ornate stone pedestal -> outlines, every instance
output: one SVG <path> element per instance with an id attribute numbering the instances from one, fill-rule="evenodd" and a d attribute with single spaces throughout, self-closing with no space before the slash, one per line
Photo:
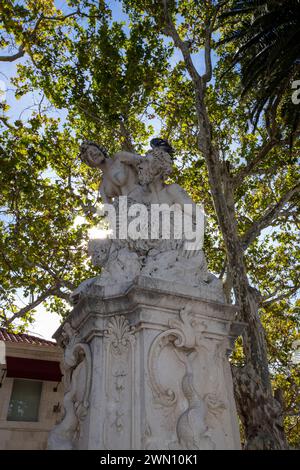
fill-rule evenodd
<path id="1" fill-rule="evenodd" d="M 204 284 L 198 288 L 140 276 L 134 282 L 107 287 L 94 284 L 80 301 L 54 336 L 65 348 L 65 366 L 66 392 L 64 402 L 65 416 L 62 422 L 52 430 L 49 440 L 49 448 L 65 449 L 240 449 L 240 442 L 236 411 L 233 397 L 232 382 L 228 356 L 234 341 L 244 325 L 234 321 L 236 309 L 221 302 L 213 301 L 214 296 Z"/>

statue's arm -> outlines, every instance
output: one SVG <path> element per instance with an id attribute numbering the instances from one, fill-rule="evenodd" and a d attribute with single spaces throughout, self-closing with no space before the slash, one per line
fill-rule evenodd
<path id="1" fill-rule="evenodd" d="M 197 222 L 197 236 L 195 242 L 193 242 L 194 248 L 192 249 L 184 250 L 183 256 L 187 258 L 193 257 L 203 245 L 204 233 L 205 229 L 206 219 L 204 211 L 202 204 L 195 204 L 194 202 L 186 192 L 183 188 L 176 184 L 171 185 L 167 186 L 169 192 L 170 191 L 173 203 L 180 205 L 184 213 L 189 215 L 193 220 Z M 195 218 L 197 210 L 198 217 Z"/>
<path id="2" fill-rule="evenodd" d="M 103 203 L 107 203 L 105 204 L 111 203 L 112 199 L 111 197 L 107 196 L 107 195 L 104 188 L 103 182 L 102 181 L 99 187 L 98 194 L 100 194 L 100 195 L 102 202 Z"/>
<path id="3" fill-rule="evenodd" d="M 167 185 L 167 189 L 172 198 L 173 203 L 178 204 L 183 208 L 185 209 L 185 211 L 191 215 L 193 215 L 193 211 L 195 210 L 196 205 L 194 202 L 183 188 L 177 184 L 173 183 L 175 184 Z M 185 207 L 183 206 L 186 205 Z"/>
<path id="4" fill-rule="evenodd" d="M 140 162 L 143 157 L 137 154 L 125 151 L 119 151 L 114 155 L 114 159 L 118 159 L 120 161 L 126 164 L 132 165 L 134 166 Z"/>

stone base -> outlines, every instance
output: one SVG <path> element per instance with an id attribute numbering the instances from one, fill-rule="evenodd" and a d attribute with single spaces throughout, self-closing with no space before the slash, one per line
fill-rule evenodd
<path id="1" fill-rule="evenodd" d="M 67 319 L 54 336 L 65 348 L 66 391 L 64 400 L 65 418 L 50 434 L 48 447 L 54 449 L 167 449 L 240 449 L 240 440 L 228 355 L 235 339 L 244 326 L 234 320 L 236 308 L 220 302 L 214 302 L 205 298 L 205 290 L 140 276 L 133 283 L 108 287 L 95 286 L 76 306 Z"/>

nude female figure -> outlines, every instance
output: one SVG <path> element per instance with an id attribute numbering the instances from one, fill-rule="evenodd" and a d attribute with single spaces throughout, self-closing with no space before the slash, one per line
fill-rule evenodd
<path id="1" fill-rule="evenodd" d="M 99 190 L 103 203 L 111 203 L 114 197 L 122 196 L 125 195 L 137 198 L 142 191 L 142 187 L 139 185 L 137 171 L 129 158 L 135 155 L 129 152 L 123 151 L 118 152 L 109 158 L 105 148 L 93 142 L 88 141 L 81 144 L 80 154 L 80 158 L 88 165 L 93 168 L 99 168 L 103 174 L 102 181 Z"/>

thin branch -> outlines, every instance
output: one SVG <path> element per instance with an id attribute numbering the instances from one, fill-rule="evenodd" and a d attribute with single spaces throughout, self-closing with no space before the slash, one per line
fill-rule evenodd
<path id="1" fill-rule="evenodd" d="M 165 34 L 171 36 L 173 40 L 175 45 L 180 49 L 183 55 L 189 73 L 195 84 L 199 86 L 199 89 L 202 89 L 203 85 L 201 76 L 196 69 L 192 60 L 189 48 L 185 41 L 182 41 L 175 26 L 169 13 L 168 6 L 168 0 L 162 0 L 166 22 L 166 26 L 164 30 Z"/>
<path id="2" fill-rule="evenodd" d="M 280 215 L 282 209 L 287 202 L 296 194 L 300 192 L 300 183 L 299 183 L 284 194 L 280 200 L 274 205 L 265 212 L 260 218 L 256 220 L 253 224 L 241 238 L 242 243 L 245 250 L 259 235 L 264 228 L 268 227 L 273 220 Z"/>
<path id="3" fill-rule="evenodd" d="M 276 144 L 276 140 L 269 140 L 262 146 L 255 157 L 248 164 L 241 168 L 237 174 L 232 178 L 232 184 L 234 188 L 236 188 L 242 183 L 245 178 L 246 177 L 251 174 L 252 170 L 261 162 L 262 162 L 268 153 L 273 149 Z"/>
<path id="4" fill-rule="evenodd" d="M 34 263 L 30 261 L 25 257 L 23 253 L 17 245 L 15 245 L 15 247 L 22 258 L 25 264 L 31 268 L 39 268 L 46 272 L 52 277 L 55 282 L 56 280 L 56 286 L 61 286 L 71 290 L 71 291 L 75 289 L 75 288 L 74 284 L 69 281 L 62 279 L 59 275 L 59 274 L 52 270 L 50 267 L 39 261 L 38 261 Z M 12 267 L 9 264 L 5 257 L 5 255 L 3 252 L 1 253 L 4 259 L 12 271 Z"/>
<path id="5" fill-rule="evenodd" d="M 261 163 L 272 149 L 278 146 L 282 146 L 287 144 L 290 142 L 290 138 L 281 140 L 274 138 L 272 138 L 265 143 L 263 145 L 259 150 L 254 158 L 248 164 L 243 167 L 233 176 L 232 181 L 233 188 L 236 189 L 243 181 L 246 177 L 252 174 L 254 169 Z M 299 132 L 294 132 L 293 137 L 299 136 Z"/>
<path id="6" fill-rule="evenodd" d="M 293 295 L 299 290 L 300 286 L 300 284 L 298 285 L 290 287 L 287 291 L 286 291 L 279 295 L 275 297 L 274 296 L 277 292 L 274 293 L 269 297 L 265 300 L 263 299 L 260 306 L 265 307 L 281 300 L 283 300 L 287 298 L 287 297 L 291 297 Z"/>
<path id="7" fill-rule="evenodd" d="M 79 8 L 78 7 L 75 11 L 65 15 L 61 16 L 47 16 L 41 15 L 41 19 L 44 20 L 59 21 L 63 21 L 68 18 L 76 15 L 77 14 L 81 14 L 81 12 Z"/>
<path id="8" fill-rule="evenodd" d="M 34 104 L 32 105 L 31 105 L 25 108 L 21 111 L 19 115 L 18 120 L 19 122 L 21 119 L 23 114 L 27 112 L 25 111 L 28 111 L 36 107 L 38 105 Z"/>
<path id="9" fill-rule="evenodd" d="M 217 16 L 219 10 L 219 6 L 216 6 L 214 14 L 210 20 L 209 25 L 206 25 L 205 38 L 204 52 L 205 56 L 205 72 L 203 76 L 202 77 L 204 83 L 208 83 L 211 80 L 212 76 L 212 70 L 211 49 L 211 42 L 212 34 Z M 210 0 L 209 5 L 211 8 L 211 2 Z"/>
<path id="10" fill-rule="evenodd" d="M 27 313 L 32 310 L 40 304 L 49 297 L 49 296 L 54 294 L 57 289 L 57 286 L 48 289 L 42 294 L 33 302 L 27 305 L 25 306 L 27 307 L 22 308 L 6 321 L 7 326 L 8 325 L 10 324 L 18 318 L 24 317 L 23 316 Z"/>
<path id="11" fill-rule="evenodd" d="M 67 288 L 71 290 L 74 290 L 75 288 L 74 284 L 73 284 L 69 281 L 67 281 L 63 279 L 60 278 L 58 274 L 49 267 L 45 265 L 42 263 L 37 262 L 35 265 L 35 266 L 39 267 L 45 271 L 53 277 L 53 279 L 58 283 L 56 284 Z"/>
<path id="12" fill-rule="evenodd" d="M 11 124 L 8 122 L 8 117 L 2 116 L 0 116 L 0 120 L 7 128 L 11 130 L 15 130 L 15 127 Z"/>
<path id="13" fill-rule="evenodd" d="M 3 62 L 12 62 L 24 56 L 25 54 L 25 50 L 22 44 L 19 48 L 17 53 L 9 56 L 0 56 L 0 61 Z"/>
<path id="14" fill-rule="evenodd" d="M 81 13 L 79 9 L 77 9 L 77 10 L 66 15 L 62 16 L 44 16 L 42 13 L 41 15 L 38 19 L 32 31 L 28 33 L 31 40 L 35 38 L 38 28 L 41 22 L 45 20 L 58 21 L 63 21 L 67 19 L 68 18 Z M 25 49 L 25 44 L 20 44 L 19 48 L 17 53 L 9 56 L 0 56 L 0 62 L 13 62 L 18 59 L 24 56 L 26 52 Z"/>

